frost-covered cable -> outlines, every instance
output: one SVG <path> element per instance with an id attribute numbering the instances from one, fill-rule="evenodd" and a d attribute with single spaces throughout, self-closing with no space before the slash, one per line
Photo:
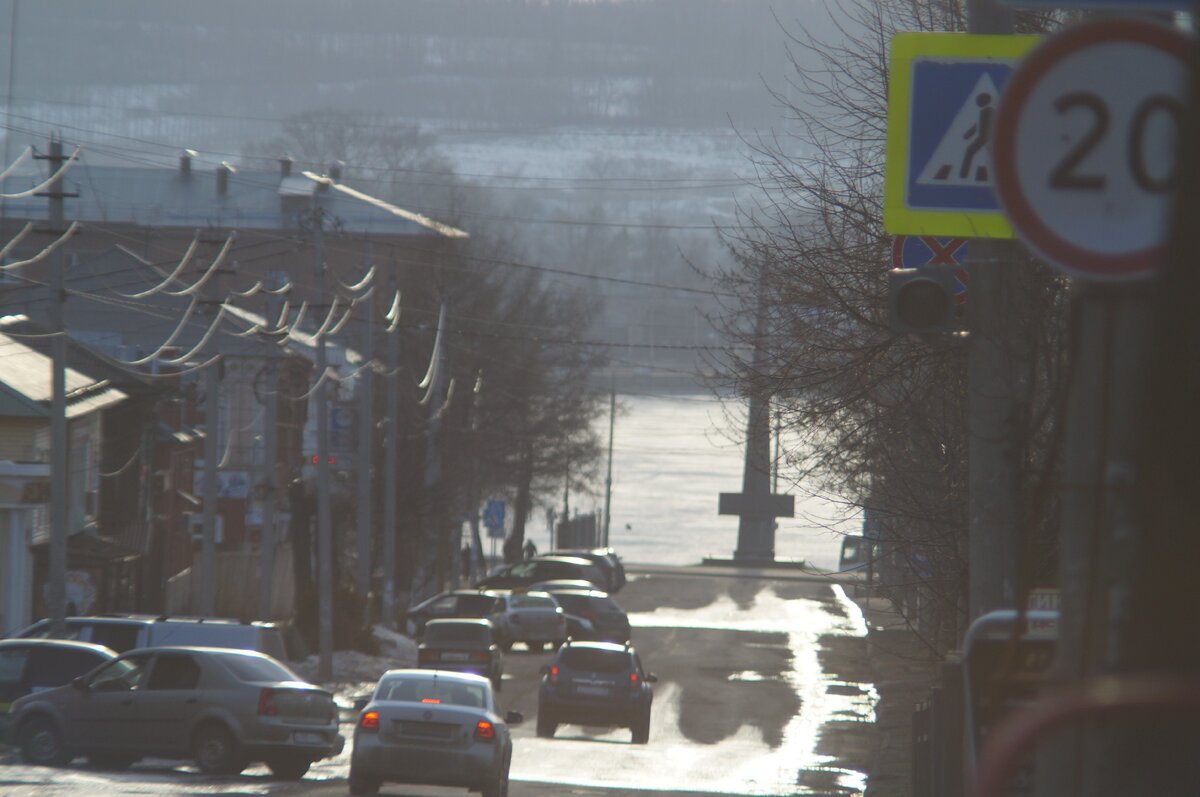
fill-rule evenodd
<path id="1" fill-rule="evenodd" d="M 339 297 L 335 296 L 330 306 L 326 317 L 313 336 L 314 340 L 319 340 L 325 335 L 332 325 L 334 316 L 338 309 L 339 301 Z"/>
<path id="2" fill-rule="evenodd" d="M 343 381 L 350 381 L 356 378 L 359 374 L 368 369 L 375 369 L 375 366 L 378 364 L 376 359 L 372 358 L 362 365 L 351 372 L 339 378 Z"/>
<path id="3" fill-rule="evenodd" d="M 333 374 L 333 367 L 327 367 L 320 377 L 310 389 L 301 395 L 287 398 L 293 401 L 301 401 L 310 398 Z"/>
<path id="4" fill-rule="evenodd" d="M 353 308 L 349 307 L 345 312 L 341 319 L 330 329 L 325 334 L 328 336 L 334 336 L 342 329 L 353 314 Z"/>
<path id="5" fill-rule="evenodd" d="M 32 231 L 34 226 L 32 222 L 27 222 L 25 226 L 17 233 L 17 235 L 0 249 L 0 260 L 1 262 L 11 249 L 15 247 Z"/>
<path id="6" fill-rule="evenodd" d="M 99 475 L 102 478 L 111 478 L 118 477 L 132 466 L 141 456 L 142 450 L 140 446 L 133 454 L 127 462 L 116 470 L 111 472 L 100 472 Z"/>
<path id="7" fill-rule="evenodd" d="M 278 288 L 272 289 L 263 287 L 263 292 L 274 295 L 282 295 L 290 292 L 292 285 L 292 281 L 286 281 L 283 285 Z"/>
<path id="8" fill-rule="evenodd" d="M 354 284 L 347 284 L 337 280 L 338 284 L 346 291 L 350 293 L 356 293 L 371 284 L 376 272 L 376 268 L 373 264 L 368 270 L 360 281 Z"/>
<path id="9" fill-rule="evenodd" d="M 7 167 L 0 174 L 0 181 L 4 180 L 14 172 L 32 153 L 32 147 L 27 145 L 20 155 Z"/>
<path id="10" fill-rule="evenodd" d="M 452 377 L 449 383 L 444 401 L 435 414 L 435 420 L 441 420 L 450 407 L 454 395 L 456 384 L 456 378 Z"/>
<path id="11" fill-rule="evenodd" d="M 214 320 L 205 334 L 192 350 L 181 356 L 176 358 L 164 358 L 159 361 L 169 364 L 179 364 L 187 361 L 207 345 L 216 332 L 224 318 L 226 311 L 226 306 L 223 302 L 219 308 Z"/>
<path id="12" fill-rule="evenodd" d="M 375 286 L 372 285 L 363 293 L 350 299 L 351 306 L 355 306 L 370 299 L 375 291 Z"/>
<path id="13" fill-rule="evenodd" d="M 41 192 L 50 186 L 57 180 L 64 176 L 74 163 L 81 152 L 81 148 L 77 147 L 71 155 L 52 175 L 39 185 L 25 191 L 13 193 L 0 193 L 0 198 L 7 199 L 17 199 L 29 197 Z"/>
<path id="14" fill-rule="evenodd" d="M 114 290 L 113 292 L 125 298 L 132 299 L 143 299 L 161 292 L 171 285 L 188 266 L 195 252 L 199 242 L 199 232 L 197 231 L 191 243 L 185 252 L 176 268 L 159 284 L 147 290 L 131 294 L 127 294 Z"/>
<path id="15" fill-rule="evenodd" d="M 436 335 L 429 365 L 426 373 L 422 380 L 418 383 L 418 387 L 424 389 L 428 388 L 432 384 L 443 343 L 444 331 L 447 309 L 446 304 L 443 302 L 439 311 Z"/>
<path id="16" fill-rule="evenodd" d="M 248 424 L 238 428 L 237 433 L 227 435 L 228 438 L 225 450 L 218 465 L 219 469 L 228 467 L 232 452 L 234 438 L 240 439 L 243 433 L 253 429 L 263 417 L 265 413 L 265 406 L 259 407 L 257 412 Z"/>
<path id="17" fill-rule="evenodd" d="M 167 295 L 176 296 L 193 295 L 199 292 L 216 273 L 223 264 L 233 243 L 237 236 L 237 231 L 232 230 L 214 261 L 197 282 L 179 291 L 166 291 Z"/>
<path id="18" fill-rule="evenodd" d="M 68 228 L 61 236 L 38 253 L 30 258 L 5 265 L 0 266 L 0 270 L 8 270 L 30 265 L 40 262 L 73 237 L 78 230 L 79 224 L 76 220 Z"/>
<path id="19" fill-rule="evenodd" d="M 143 365 L 157 358 L 167 349 L 173 346 L 175 341 L 190 322 L 192 316 L 199 303 L 197 298 L 193 297 L 181 320 L 175 329 L 170 335 L 155 351 L 148 355 L 132 361 L 122 361 L 129 365 Z"/>
<path id="20" fill-rule="evenodd" d="M 394 332 L 398 325 L 401 313 L 401 291 L 395 291 L 393 302 L 391 306 L 385 315 L 385 319 L 389 322 L 386 332 L 390 333 Z"/>
<path id="21" fill-rule="evenodd" d="M 231 291 L 232 294 L 243 298 L 248 298 L 255 295 L 264 289 L 263 283 L 259 280 L 254 283 L 250 288 L 244 291 L 235 290 Z"/>

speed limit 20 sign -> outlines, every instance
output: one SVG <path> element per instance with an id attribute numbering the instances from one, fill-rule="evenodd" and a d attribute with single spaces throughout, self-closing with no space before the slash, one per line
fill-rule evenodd
<path id="1" fill-rule="evenodd" d="M 1177 148 L 1182 130 L 1190 44 L 1185 36 L 1169 27 L 1136 19 L 1111 19 L 1071 28 L 1051 38 L 1028 55 L 1009 80 L 998 108 L 993 156 L 997 193 L 1018 235 L 1039 255 L 1069 274 L 1095 280 L 1127 280 L 1148 276 L 1163 257 L 1176 173 Z"/>

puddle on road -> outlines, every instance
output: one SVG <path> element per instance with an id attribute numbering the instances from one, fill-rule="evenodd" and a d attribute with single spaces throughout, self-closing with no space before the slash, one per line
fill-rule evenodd
<path id="1" fill-rule="evenodd" d="M 630 614 L 631 625 L 642 628 L 689 628 L 785 634 L 791 655 L 790 669 L 775 677 L 752 671 L 737 672 L 727 677 L 732 681 L 784 681 L 793 688 L 802 708 L 785 726 L 780 745 L 772 748 L 753 724 L 743 724 L 736 733 L 708 746 L 685 739 L 680 729 L 680 690 L 673 684 L 664 684 L 656 693 L 649 747 L 629 745 L 629 731 L 616 730 L 595 734 L 573 726 L 564 726 L 554 740 L 521 738 L 513 765 L 512 779 L 587 786 L 755 795 L 790 795 L 816 793 L 862 794 L 866 787 L 866 774 L 839 766 L 835 758 L 817 753 L 821 731 L 827 724 L 837 722 L 874 722 L 878 694 L 873 684 L 846 682 L 822 670 L 819 658 L 822 636 L 864 637 L 868 630 L 859 609 L 836 584 L 833 588 L 834 603 L 806 598 L 783 599 L 768 585 L 758 592 L 750 602 L 724 596 L 704 607 L 692 610 L 670 608 Z M 798 784 L 802 774 L 807 782 L 820 782 L 819 788 Z M 595 744 L 612 744 L 601 752 Z"/>

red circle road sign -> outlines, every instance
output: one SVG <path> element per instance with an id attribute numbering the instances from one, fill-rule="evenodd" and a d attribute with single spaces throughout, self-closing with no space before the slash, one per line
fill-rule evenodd
<path id="1" fill-rule="evenodd" d="M 1093 280 L 1126 280 L 1148 276 L 1163 256 L 1176 170 L 1176 148 L 1184 114 L 1190 44 L 1184 35 L 1163 25 L 1136 19 L 1110 19 L 1073 27 L 1047 40 L 1023 60 L 1008 82 L 998 109 L 993 155 L 997 193 L 1018 235 L 1039 255 L 1069 274 Z"/>

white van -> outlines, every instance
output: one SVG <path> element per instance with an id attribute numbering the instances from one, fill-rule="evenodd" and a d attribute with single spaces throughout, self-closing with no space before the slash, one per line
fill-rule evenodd
<path id="1" fill-rule="evenodd" d="M 282 633 L 274 623 L 237 621 L 232 619 L 137 615 L 72 616 L 66 619 L 66 632 L 58 636 L 106 646 L 119 653 L 138 648 L 161 646 L 200 646 L 251 650 L 267 654 L 280 661 L 287 660 Z M 44 619 L 13 635 L 17 638 L 48 638 L 52 636 L 50 619 Z"/>

